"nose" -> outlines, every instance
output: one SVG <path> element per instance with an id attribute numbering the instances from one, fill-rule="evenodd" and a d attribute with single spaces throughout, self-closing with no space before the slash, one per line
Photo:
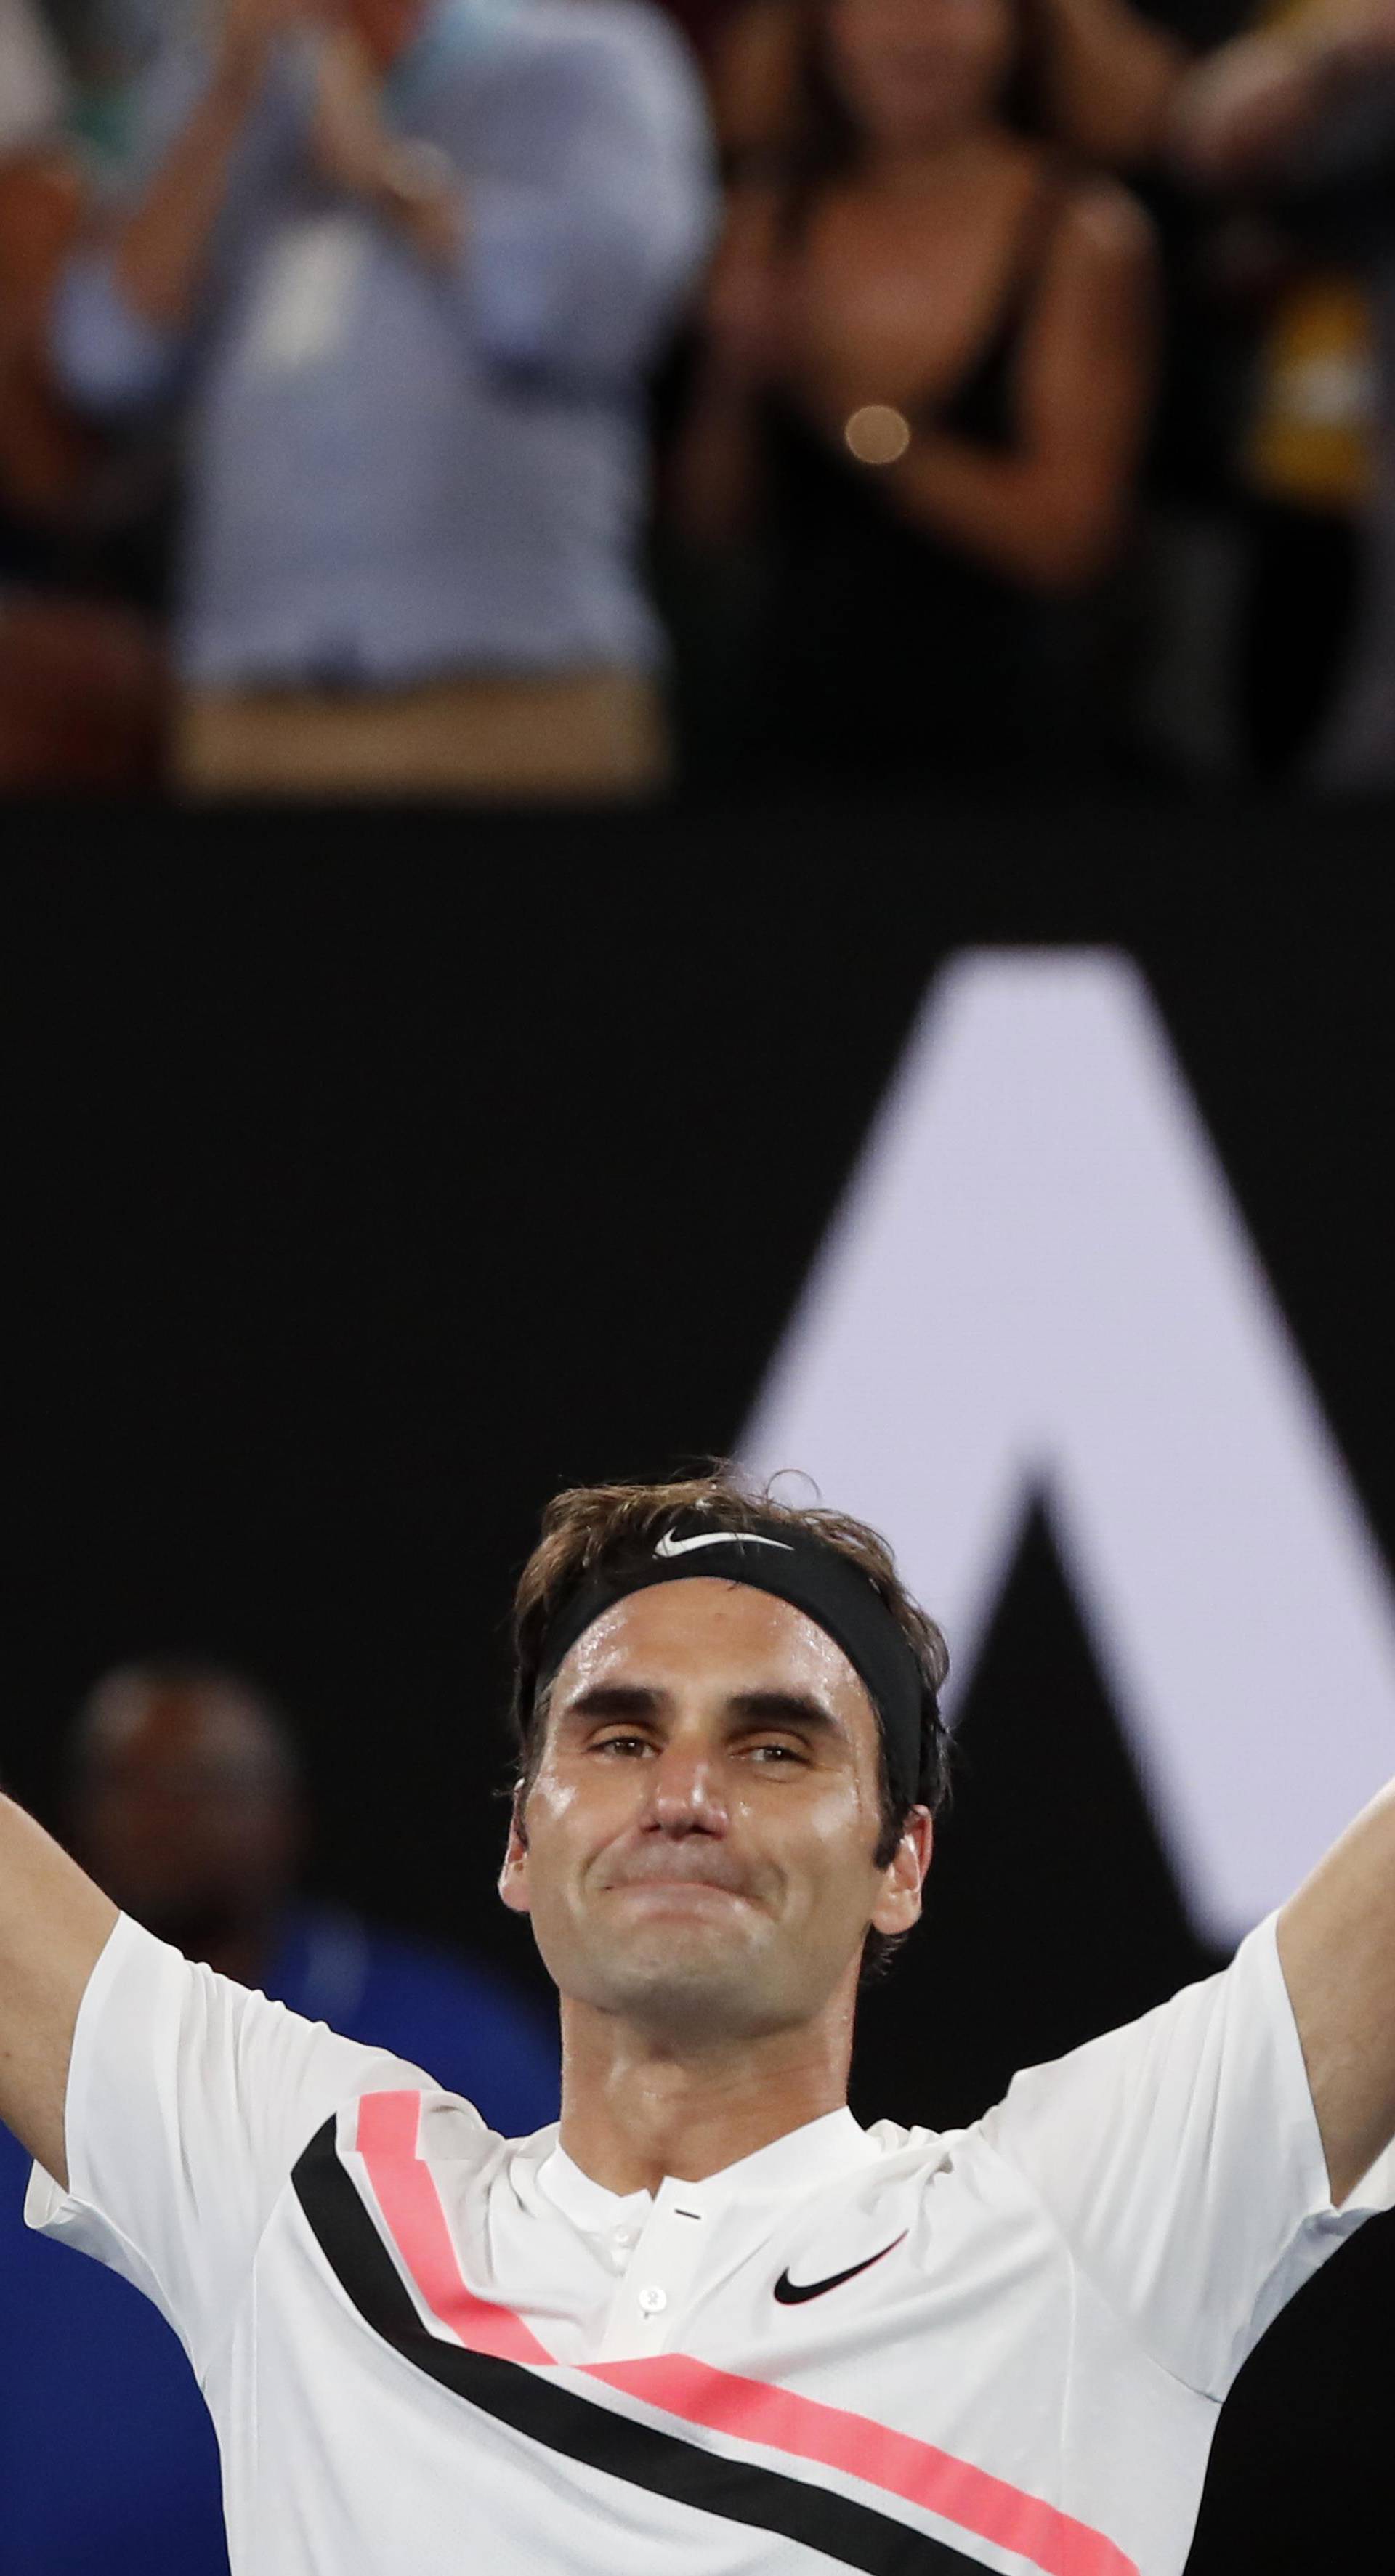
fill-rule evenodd
<path id="1" fill-rule="evenodd" d="M 678 1838 L 691 1834 L 725 1835 L 730 1817 L 717 1763 L 709 1747 L 672 1741 L 665 1745 L 648 1769 L 648 1791 L 644 1821 L 646 1829 Z"/>

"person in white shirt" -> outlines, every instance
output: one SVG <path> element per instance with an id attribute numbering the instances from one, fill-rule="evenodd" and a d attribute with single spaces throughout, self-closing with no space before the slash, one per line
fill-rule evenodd
<path id="1" fill-rule="evenodd" d="M 866 1957 L 915 1923 L 944 1776 L 944 1639 L 903 1589 L 884 1541 L 844 1515 L 782 1504 L 718 1472 L 677 1485 L 587 1488 L 555 1499 L 520 1587 L 516 1624 L 521 1773 L 501 1882 L 561 1990 L 565 2064 L 561 2127 L 506 2142 L 423 2071 L 313 2026 L 141 1931 L 11 1802 L 0 1803 L 0 2108 L 35 2158 L 28 2217 L 138 2282 L 181 2335 L 218 2429 L 235 2576 L 428 2576 L 461 2566 L 573 2576 L 790 2576 L 843 2566 L 882 2576 L 1179 2576 L 1221 2399 L 1267 2323 L 1381 2197 L 1364 2179 L 1395 2129 L 1395 1796 L 1379 1798 L 1286 1907 L 1245 1939 L 1229 1969 L 1052 2066 L 1023 2073 L 987 2118 L 951 2134 L 856 2124 L 845 2101 L 856 1992 Z"/>

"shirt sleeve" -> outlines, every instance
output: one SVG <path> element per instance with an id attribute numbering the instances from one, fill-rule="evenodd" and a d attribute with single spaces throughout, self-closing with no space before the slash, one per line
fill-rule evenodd
<path id="1" fill-rule="evenodd" d="M 433 2088 L 431 2078 L 392 2055 L 350 2042 L 183 1956 L 122 1915 L 88 1981 L 75 2028 L 65 2107 L 68 2190 L 35 2165 L 25 2202 L 26 2223 L 95 2257 L 149 2295 L 179 2336 L 201 2380 L 247 2278 L 267 2219 L 303 2147 L 339 2105 L 364 2089 Z"/>
<path id="2" fill-rule="evenodd" d="M 489 173 L 466 170 L 469 212 L 460 287 L 476 347 L 494 365 L 605 380 L 633 374 L 647 363 L 690 286 L 712 238 L 717 203 L 708 125 L 697 76 L 674 33 L 636 8 L 621 28 L 598 22 L 540 50 L 514 88 L 496 165 Z"/>
<path id="3" fill-rule="evenodd" d="M 1332 2205 L 1322 2146 L 1271 1917 L 1244 1941 L 1226 1972 L 1184 1990 L 1152 2013 L 1055 2063 L 1021 2073 L 983 2127 L 991 2144 L 1024 2175 L 1097 2291 L 1162 2366 L 1193 2389 L 1219 2399 L 1278 2311 L 1374 2209 L 1388 2205 L 1391 2175 L 1385 2158 L 1338 2210 Z"/>
<path id="4" fill-rule="evenodd" d="M 197 42 L 175 42 L 158 54 L 137 95 L 130 157 L 108 194 L 106 235 L 80 245 L 61 271 L 50 311 L 49 356 L 58 381 L 74 405 L 100 416 L 120 417 L 164 403 L 178 393 L 191 356 L 207 338 L 241 258 L 260 225 L 286 162 L 299 150 L 306 113 L 305 65 L 296 57 L 278 64 L 232 158 L 222 207 L 213 226 L 202 273 L 185 326 L 163 327 L 137 311 L 122 292 L 112 252 L 111 233 L 141 199 L 208 88 L 209 58 Z"/>
<path id="5" fill-rule="evenodd" d="M 171 389 L 181 350 L 181 334 L 159 328 L 132 309 L 117 285 L 110 248 L 104 241 L 84 243 L 67 261 L 57 281 L 49 324 L 49 356 L 62 390 L 80 407 L 99 413 L 119 413 L 159 399 Z M 116 220 L 139 199 L 198 101 L 207 68 L 192 48 L 176 47 L 160 58 L 139 87 L 134 106 L 134 137 L 129 161 L 120 178 L 106 190 L 106 214 Z"/>

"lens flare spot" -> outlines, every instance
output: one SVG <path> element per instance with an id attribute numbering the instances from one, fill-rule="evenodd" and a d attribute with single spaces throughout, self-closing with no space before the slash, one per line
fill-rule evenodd
<path id="1" fill-rule="evenodd" d="M 866 465 L 880 467 L 894 463 L 905 453 L 911 442 L 911 427 L 902 412 L 888 405 L 873 404 L 860 407 L 845 422 L 843 434 L 846 445 L 854 458 Z"/>

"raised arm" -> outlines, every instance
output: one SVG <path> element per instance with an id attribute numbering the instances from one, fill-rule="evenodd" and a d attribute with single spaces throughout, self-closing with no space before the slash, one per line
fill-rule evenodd
<path id="1" fill-rule="evenodd" d="M 1186 176 L 1202 186 L 1248 186 L 1282 178 L 1288 158 L 1306 142 L 1335 107 L 1347 105 L 1378 73 L 1395 74 L 1395 0 L 1335 0 L 1294 26 L 1242 36 L 1207 58 L 1179 87 L 1172 113 L 1173 155 Z"/>
<path id="2" fill-rule="evenodd" d="M 685 417 L 676 440 L 667 480 L 670 519 L 679 538 L 697 550 L 722 550 L 741 543 L 757 528 L 764 492 L 760 404 L 763 389 L 783 365 L 786 331 L 794 317 L 795 293 L 780 251 L 779 195 L 764 185 L 735 187 L 704 299 L 703 336 Z"/>
<path id="3" fill-rule="evenodd" d="M 229 0 L 214 53 L 182 46 L 166 49 L 143 86 L 138 112 L 137 175 L 119 207 L 110 208 L 68 260 L 52 301 L 48 335 L 51 364 L 64 393 L 81 410 L 112 416 L 163 399 L 172 389 L 192 326 L 205 308 L 219 228 L 236 193 L 238 171 L 279 36 L 304 18 L 308 0 Z"/>
<path id="4" fill-rule="evenodd" d="M 230 0 L 207 87 L 119 228 L 113 247 L 112 274 L 123 299 L 139 318 L 161 330 L 180 330 L 189 319 L 217 220 L 225 202 L 234 159 L 264 81 L 271 52 L 280 34 L 305 19 L 300 0 Z"/>
<path id="5" fill-rule="evenodd" d="M 46 2172 L 67 2188 L 64 2113 L 68 2068 L 78 2009 L 94 1967 L 118 1918 L 118 1909 L 35 1820 L 0 1793 L 0 2116 Z"/>
<path id="6" fill-rule="evenodd" d="M 1058 130 L 1074 149 L 1094 161 L 1125 170 L 1146 167 L 1156 156 L 1166 131 L 1169 109 L 1189 63 L 1186 51 L 1176 39 L 1122 0 L 1049 0 L 1045 15 L 1045 76 Z"/>
<path id="7" fill-rule="evenodd" d="M 1366 1808 L 1282 1911 L 1277 1926 L 1278 1950 L 1304 2056 L 1334 2202 L 1342 2202 L 1395 2136 L 1395 1782 Z"/>

